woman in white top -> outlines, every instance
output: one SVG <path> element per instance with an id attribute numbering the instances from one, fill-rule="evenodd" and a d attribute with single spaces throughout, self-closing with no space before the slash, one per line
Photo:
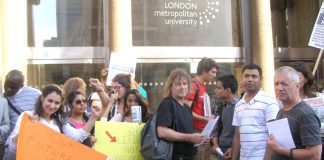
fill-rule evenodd
<path id="1" fill-rule="evenodd" d="M 34 114 L 39 117 L 38 121 L 58 132 L 62 133 L 67 136 L 75 140 L 82 142 L 90 135 L 90 132 L 94 125 L 101 111 L 101 108 L 92 107 L 92 114 L 84 127 L 80 129 L 76 129 L 69 125 L 66 118 L 64 114 L 62 102 L 63 100 L 63 92 L 61 88 L 57 85 L 52 85 L 48 85 L 43 89 L 42 94 L 39 99 L 35 107 L 35 111 L 27 111 L 20 115 L 17 121 L 16 125 L 14 129 L 11 133 L 7 141 L 8 145 L 8 148 L 6 148 L 4 160 L 11 160 L 16 159 L 16 146 L 18 138 L 19 130 L 23 114 L 27 113 L 31 117 L 35 118 Z"/>

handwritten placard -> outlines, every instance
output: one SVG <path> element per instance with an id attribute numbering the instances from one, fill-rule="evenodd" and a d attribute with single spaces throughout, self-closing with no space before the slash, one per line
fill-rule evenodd
<path id="1" fill-rule="evenodd" d="M 108 155 L 114 160 L 141 160 L 143 159 L 140 153 L 140 137 L 141 131 L 145 123 L 140 124 L 136 123 L 114 122 L 96 122 L 95 131 L 95 136 L 97 140 L 94 147 L 96 151 L 98 151 L 104 154 Z"/>
<path id="2" fill-rule="evenodd" d="M 17 160 L 90 160 L 106 160 L 107 156 L 92 149 L 64 135 L 55 131 L 39 122 L 33 123 L 30 121 L 28 115 L 24 115 L 22 119 L 17 147 Z"/>
<path id="3" fill-rule="evenodd" d="M 134 77 L 135 79 L 136 60 L 136 56 L 134 54 L 118 53 L 114 53 L 114 52 L 111 54 L 108 72 L 106 85 L 109 86 L 113 85 L 112 84 L 112 79 L 118 74 L 124 73 L 127 74 L 131 74 L 133 79 Z"/>

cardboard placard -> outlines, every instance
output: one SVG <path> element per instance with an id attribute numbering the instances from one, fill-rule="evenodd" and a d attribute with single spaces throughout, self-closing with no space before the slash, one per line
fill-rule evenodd
<path id="1" fill-rule="evenodd" d="M 97 140 L 94 147 L 97 151 L 110 156 L 114 160 L 142 160 L 143 158 L 140 152 L 140 136 L 144 123 L 139 124 L 139 123 L 112 122 L 101 122 L 97 121 L 95 128 L 95 136 Z"/>
<path id="2" fill-rule="evenodd" d="M 32 123 L 27 115 L 25 114 L 22 119 L 19 133 L 19 137 L 17 147 L 17 160 L 91 160 L 106 160 L 107 156 L 92 149 L 52 129 L 39 122 Z"/>

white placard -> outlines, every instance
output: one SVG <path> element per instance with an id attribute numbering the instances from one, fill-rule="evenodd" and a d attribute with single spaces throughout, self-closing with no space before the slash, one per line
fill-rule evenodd
<path id="1" fill-rule="evenodd" d="M 287 118 L 284 118 L 279 120 L 273 121 L 266 123 L 266 125 L 268 129 L 269 134 L 272 134 L 275 138 L 278 143 L 286 148 L 291 149 L 291 148 L 295 148 L 295 146 L 290 129 Z"/>
<path id="2" fill-rule="evenodd" d="M 324 4 L 323 2 L 321 7 L 315 23 L 310 39 L 308 45 L 317 48 L 324 49 Z"/>
<path id="3" fill-rule="evenodd" d="M 109 67 L 106 85 L 109 86 L 113 85 L 112 84 L 112 79 L 118 74 L 122 73 L 131 74 L 133 79 L 134 78 L 135 78 L 136 60 L 136 56 L 134 55 L 122 53 L 112 53 L 110 59 Z"/>

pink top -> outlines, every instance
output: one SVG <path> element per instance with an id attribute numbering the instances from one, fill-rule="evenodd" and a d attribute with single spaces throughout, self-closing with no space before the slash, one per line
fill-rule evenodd
<path id="1" fill-rule="evenodd" d="M 84 120 L 82 121 L 84 122 L 80 123 L 76 121 L 71 118 L 69 118 L 70 123 L 77 129 L 82 128 L 85 126 L 86 122 Z"/>

